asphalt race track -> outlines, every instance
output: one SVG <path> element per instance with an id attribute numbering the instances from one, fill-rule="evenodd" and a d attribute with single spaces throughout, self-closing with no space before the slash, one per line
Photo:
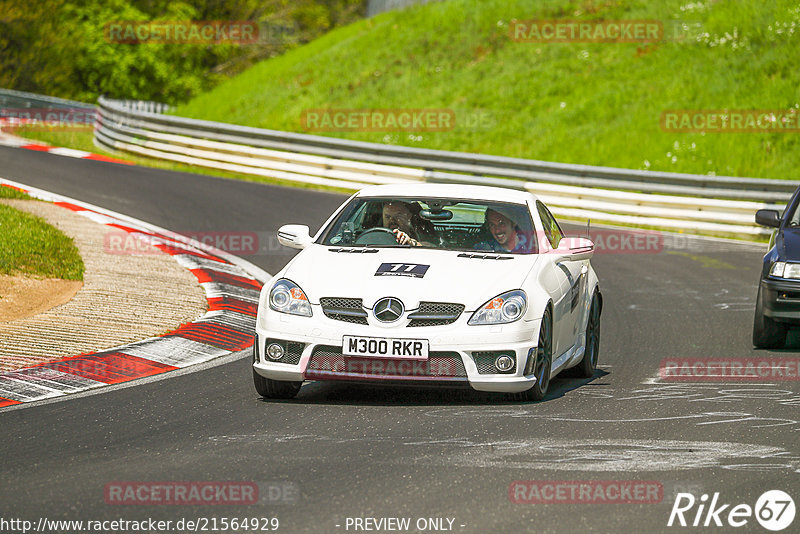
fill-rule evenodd
<path id="1" fill-rule="evenodd" d="M 0 517 L 94 520 L 115 519 L 279 518 L 279 532 L 356 532 L 353 518 L 409 517 L 413 527 L 419 518 L 449 518 L 454 532 L 729 532 L 732 528 L 666 526 L 677 492 L 714 495 L 730 507 L 718 516 L 725 523 L 729 510 L 740 503 L 753 507 L 766 490 L 783 490 L 798 499 L 800 463 L 800 388 L 797 381 L 679 383 L 656 380 L 663 358 L 797 357 L 797 335 L 791 348 L 775 352 L 753 350 L 750 339 L 759 263 L 765 247 L 679 238 L 653 254 L 597 254 L 593 260 L 604 296 L 599 370 L 592 380 L 558 378 L 545 402 L 524 404 L 472 392 L 400 388 L 386 389 L 315 383 L 305 385 L 295 401 L 270 403 L 259 398 L 252 385 L 249 354 L 224 365 L 127 388 L 47 404 L 0 410 L 3 438 L 0 447 Z M 179 232 L 274 232 L 282 223 L 305 223 L 316 229 L 344 196 L 70 158 L 0 146 L 0 176 L 98 205 Z M 105 485 L 125 481 L 251 481 L 261 485 L 260 502 L 251 505 L 159 506 L 106 504 Z M 591 480 L 657 482 L 664 496 L 654 503 L 535 504 L 511 502 L 508 488 L 519 480 L 549 482 Z M 292 255 L 271 246 L 263 253 L 244 257 L 269 272 L 276 272 Z M 766 532 L 752 516 L 738 532 Z M 697 505 L 685 514 L 688 522 L 695 521 Z"/>

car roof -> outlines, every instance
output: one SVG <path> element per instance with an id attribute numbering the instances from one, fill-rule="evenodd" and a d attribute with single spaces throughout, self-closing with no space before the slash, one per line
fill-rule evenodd
<path id="1" fill-rule="evenodd" d="M 537 200 L 536 196 L 528 192 L 517 190 L 497 187 L 474 185 L 419 183 L 418 183 L 401 183 L 384 185 L 368 186 L 358 192 L 357 197 L 421 197 L 467 199 L 483 200 L 498 202 L 520 203 L 533 202 Z"/>

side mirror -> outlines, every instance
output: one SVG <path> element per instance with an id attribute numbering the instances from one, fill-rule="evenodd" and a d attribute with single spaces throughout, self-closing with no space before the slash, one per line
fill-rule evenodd
<path id="1" fill-rule="evenodd" d="M 281 244 L 288 247 L 298 249 L 303 249 L 310 245 L 313 241 L 313 240 L 309 233 L 309 227 L 305 225 L 299 225 L 291 224 L 280 227 L 277 233 L 278 239 Z"/>
<path id="2" fill-rule="evenodd" d="M 593 255 L 595 246 L 593 242 L 589 239 L 584 237 L 564 237 L 555 251 L 563 256 L 559 260 L 570 261 L 581 261 L 590 259 Z"/>
<path id="3" fill-rule="evenodd" d="M 761 209 L 756 212 L 755 219 L 756 223 L 763 226 L 770 227 L 779 227 L 781 223 L 779 212 L 775 210 L 765 209 Z"/>

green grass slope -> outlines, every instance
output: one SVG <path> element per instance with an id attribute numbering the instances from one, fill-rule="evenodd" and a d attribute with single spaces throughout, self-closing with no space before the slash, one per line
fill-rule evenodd
<path id="1" fill-rule="evenodd" d="M 595 1 L 541 0 L 447 0 L 364 20 L 332 32 L 282 56 L 261 63 L 176 110 L 177 115 L 303 133 L 303 111 L 313 109 L 447 108 L 455 111 L 456 127 L 449 131 L 324 133 L 352 139 L 439 149 L 496 154 L 553 161 L 691 173 L 782 178 L 800 178 L 800 146 L 797 133 L 679 133 L 663 131 L 660 122 L 662 111 L 680 109 L 800 109 L 800 73 L 795 64 L 800 55 L 800 9 L 794 1 L 729 0 Z M 656 43 L 517 43 L 508 36 L 512 20 L 557 19 L 593 20 L 652 19 L 663 22 L 666 39 Z M 479 125 L 468 123 L 479 116 Z"/>
<path id="2" fill-rule="evenodd" d="M 10 275 L 19 274 L 50 278 L 58 278 L 70 280 L 82 280 L 84 271 L 83 261 L 72 239 L 41 218 L 0 203 L 0 274 Z M 0 186 L 0 198 L 23 199 L 30 198 L 26 194 L 8 187 Z"/>

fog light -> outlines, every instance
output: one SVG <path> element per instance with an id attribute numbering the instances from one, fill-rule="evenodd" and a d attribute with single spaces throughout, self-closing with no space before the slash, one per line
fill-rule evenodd
<path id="1" fill-rule="evenodd" d="M 271 343 L 266 350 L 267 357 L 271 360 L 279 360 L 283 358 L 285 352 L 283 346 L 277 343 Z"/>
<path id="2" fill-rule="evenodd" d="M 501 372 L 506 372 L 511 370 L 514 366 L 514 359 L 506 355 L 501 355 L 496 358 L 495 363 L 495 367 Z"/>

